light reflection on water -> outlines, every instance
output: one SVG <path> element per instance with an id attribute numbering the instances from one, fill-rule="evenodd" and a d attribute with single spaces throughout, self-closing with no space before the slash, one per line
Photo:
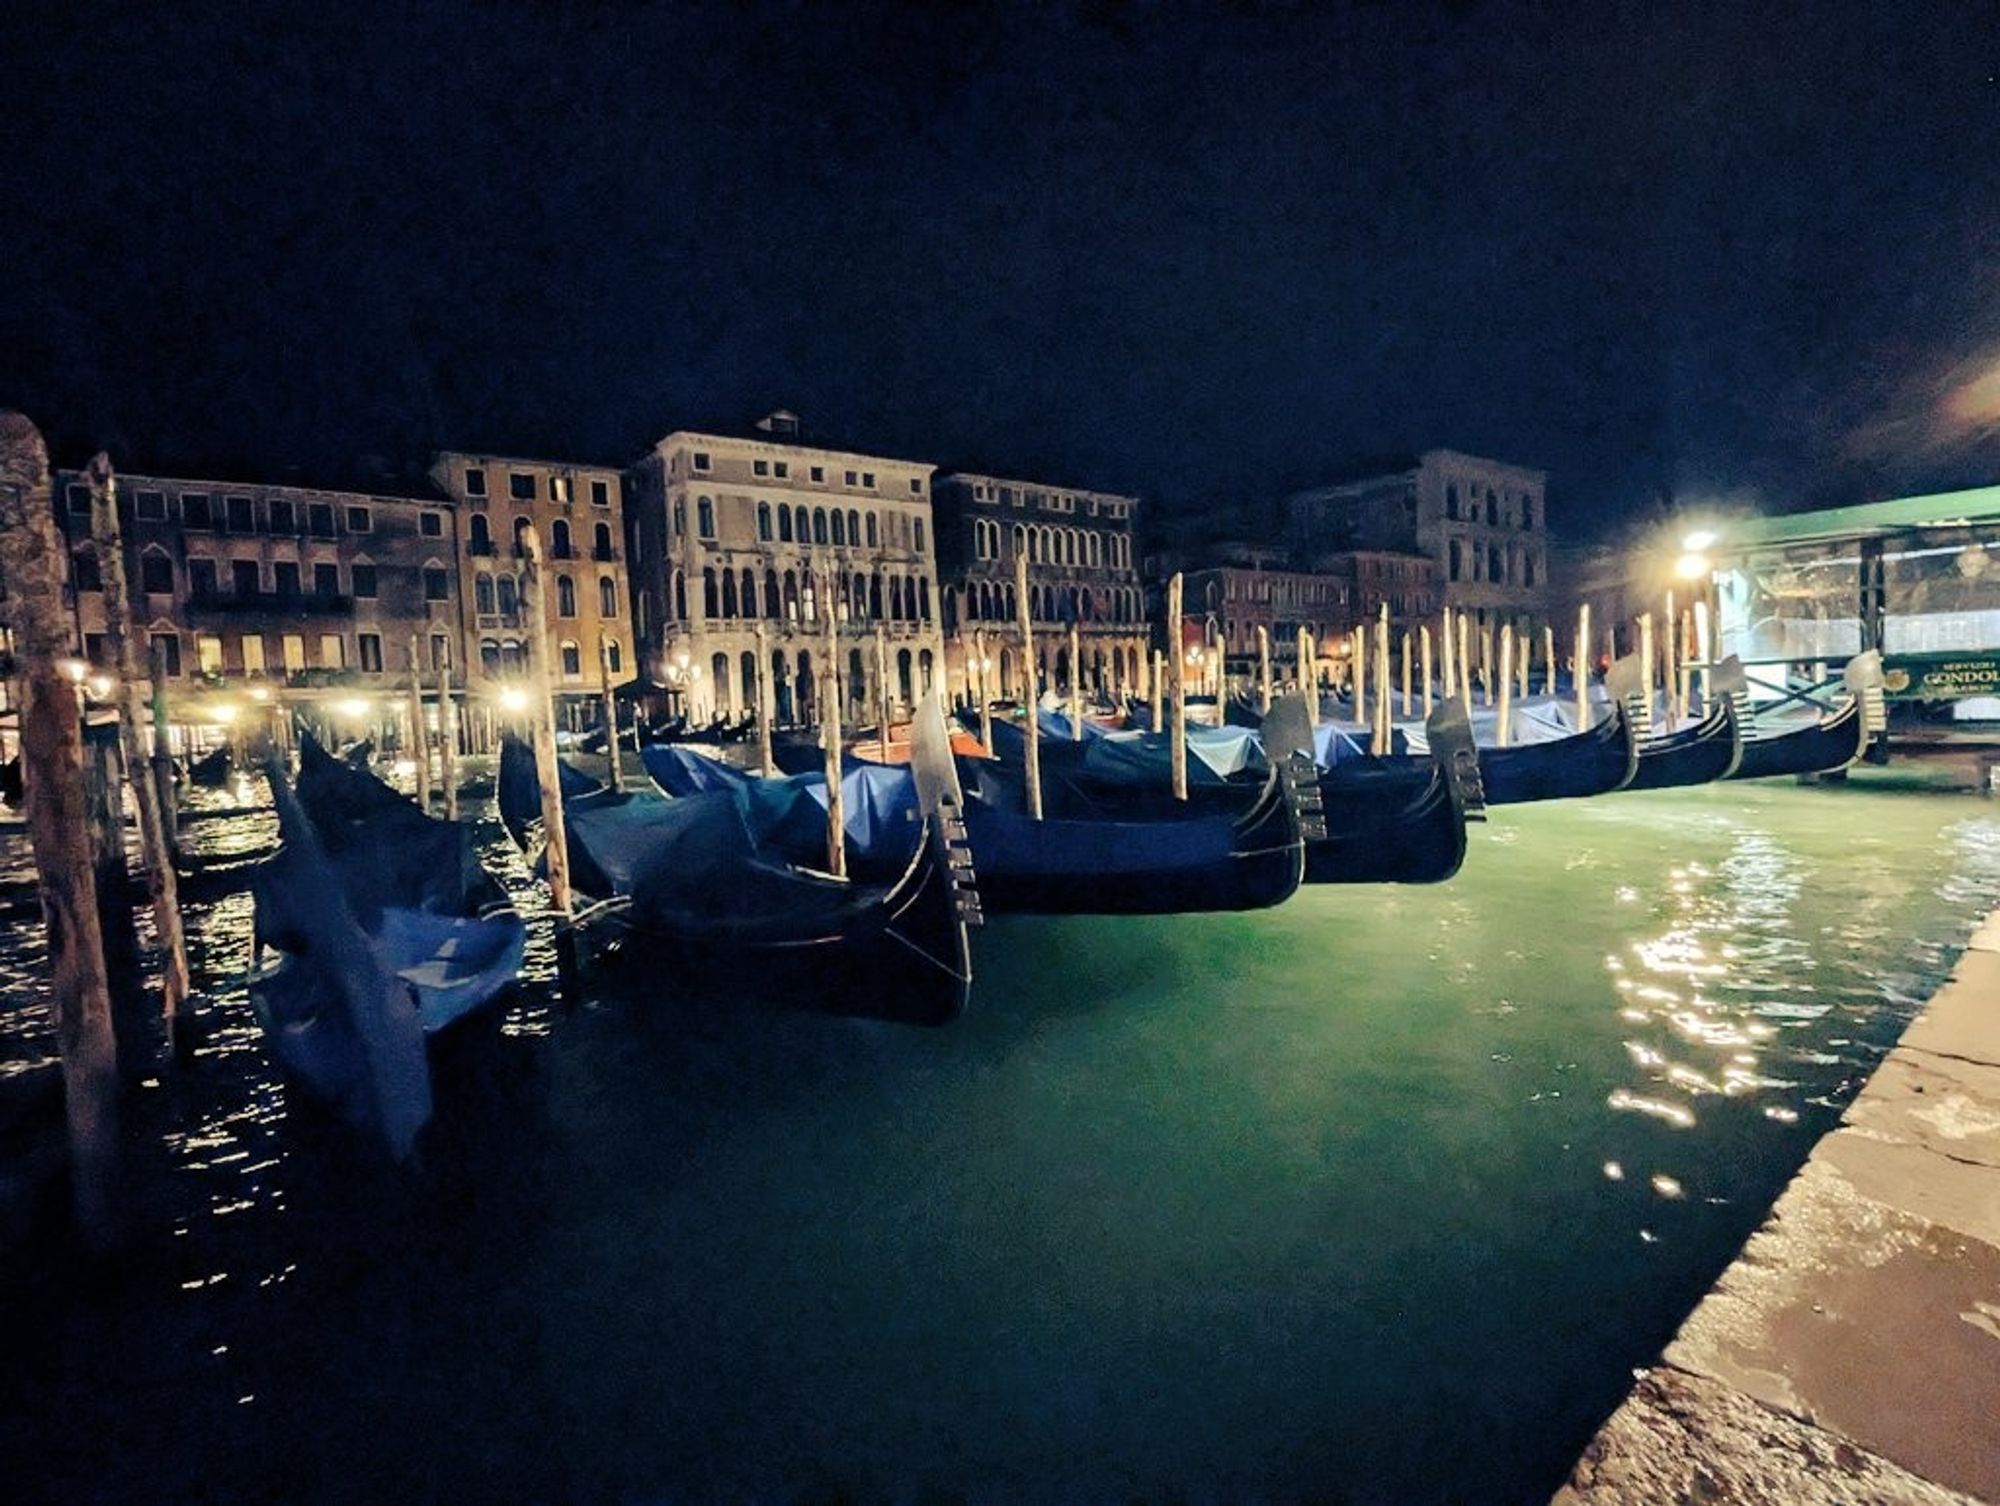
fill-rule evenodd
<path id="1" fill-rule="evenodd" d="M 512 1472 L 492 1493 L 587 1497 L 795 1494 L 817 1482 L 908 1496 L 927 1484 L 980 1497 L 1312 1495 L 1336 1482 L 1358 1499 L 1544 1499 L 1585 1433 L 1707 1284 L 2000 895 L 2000 823 L 1976 800 L 1771 787 L 1698 791 L 1496 812 L 1455 884 L 1429 890 L 1314 890 L 1269 916 L 995 924 L 982 940 L 973 1013 L 947 1032 L 907 1032 L 787 1014 L 676 1017 L 656 981 L 572 1010 L 551 1002 L 551 933 L 530 928 L 529 983 L 502 1028 L 538 1085 L 432 1156 L 416 1184 L 374 1172 L 296 1121 L 247 1013 L 249 899 L 236 894 L 188 916 L 196 970 L 211 986 L 196 1069 L 160 1077 L 135 1107 L 163 1163 L 149 1193 L 170 1236 L 146 1320 L 155 1343 L 128 1381 L 208 1409 L 213 1447 L 179 1469 L 271 1487 L 226 1451 L 251 1415 L 302 1456 L 333 1458 L 388 1421 L 444 1405 L 482 1419 L 405 1456 L 381 1442 L 384 1494 L 437 1467 Z M 37 926 L 0 928 L 11 1009 L 0 1017 L 0 1074 L 48 1058 Z M 158 1483 L 168 1442 L 108 1466 L 75 1439 L 55 1475 Z M 261 814 L 188 824 L 204 853 L 256 851 L 272 834 Z M 87 1326 L 56 1344 L 65 1371 L 116 1397 Z M 367 1375 L 380 1400 L 326 1395 L 304 1350 Z M 531 898 L 534 884 L 497 831 L 485 853 L 511 892 Z"/>

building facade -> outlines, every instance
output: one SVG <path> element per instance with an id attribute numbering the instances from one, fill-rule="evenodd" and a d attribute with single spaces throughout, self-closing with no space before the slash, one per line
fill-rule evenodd
<path id="1" fill-rule="evenodd" d="M 1333 553 L 1421 555 L 1432 562 L 1443 604 L 1470 613 L 1479 628 L 1508 622 L 1532 631 L 1547 621 L 1550 600 L 1549 543 L 1545 505 L 1546 473 L 1518 465 L 1439 449 L 1358 476 L 1296 493 L 1286 499 L 1287 528 L 1296 548 L 1316 556 Z M 1384 580 L 1385 595 L 1362 600 L 1363 609 L 1373 611 L 1378 599 L 1394 599 L 1394 585 Z"/>
<path id="2" fill-rule="evenodd" d="M 757 648 L 761 634 L 777 720 L 815 722 L 826 674 L 828 613 L 836 629 L 847 720 L 872 714 L 879 703 L 878 636 L 886 642 L 888 698 L 899 713 L 930 689 L 943 666 L 931 490 L 933 465 L 806 443 L 794 414 L 772 413 L 746 435 L 676 431 L 663 437 L 629 474 L 636 624 L 643 671 L 690 715 L 740 717 L 756 709 Z"/>
<path id="3" fill-rule="evenodd" d="M 1132 496 L 1052 486 L 956 471 L 938 478 L 935 497 L 943 603 L 942 620 L 951 689 L 969 695 L 969 672 L 976 657 L 992 663 L 985 682 L 1001 697 L 1019 694 L 1016 559 L 1027 558 L 1030 614 L 1036 629 L 1040 687 L 1067 694 L 1074 672 L 1082 689 L 1106 697 L 1135 693 L 1145 681 L 1148 644 L 1145 602 L 1134 541 L 1140 502 Z M 1069 628 L 1077 628 L 1079 664 L 1070 664 Z"/>
<path id="4" fill-rule="evenodd" d="M 186 689 L 243 681 L 295 687 L 354 686 L 393 689 L 408 685 L 414 657 L 433 684 L 438 670 L 458 663 L 459 612 L 454 509 L 442 500 L 288 486 L 121 475 L 117 491 L 125 569 L 141 653 L 150 645 L 164 662 L 170 686 Z M 94 667 L 110 670 L 104 639 L 103 570 L 91 537 L 89 488 L 80 474 L 64 471 L 55 478 L 57 507 L 69 554 L 68 571 L 80 651 Z"/>
<path id="5" fill-rule="evenodd" d="M 1193 563 L 1184 575 L 1183 651 L 1191 655 L 1198 649 L 1205 657 L 1188 665 L 1188 673 L 1213 672 L 1211 645 L 1220 644 L 1223 679 L 1226 685 L 1253 686 L 1260 671 L 1258 628 L 1268 633 L 1274 682 L 1297 679 L 1298 632 L 1302 627 L 1312 635 L 1322 661 L 1339 653 L 1342 635 L 1356 620 L 1351 575 L 1339 569 L 1297 569 L 1286 550 L 1243 542 L 1218 542 L 1201 551 L 1202 563 Z"/>
<path id="6" fill-rule="evenodd" d="M 527 628 L 519 579 L 526 555 L 520 538 L 531 524 L 538 532 L 544 555 L 545 642 L 551 646 L 549 679 L 564 712 L 582 718 L 601 692 L 606 673 L 615 685 L 633 674 L 633 639 L 621 476 L 617 469 L 447 450 L 434 457 L 431 481 L 453 504 L 461 523 L 457 541 L 463 663 L 473 686 L 491 686 L 523 670 Z"/>

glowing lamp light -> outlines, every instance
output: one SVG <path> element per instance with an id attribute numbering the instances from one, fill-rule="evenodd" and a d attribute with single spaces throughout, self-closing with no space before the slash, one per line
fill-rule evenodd
<path id="1" fill-rule="evenodd" d="M 1675 562 L 1674 573 L 1677 578 L 1686 581 L 1698 581 L 1711 574 L 1712 564 L 1706 555 L 1692 551 L 1682 555 Z"/>
<path id="2" fill-rule="evenodd" d="M 1691 532 L 1682 541 L 1683 550 L 1691 554 L 1698 554 L 1713 546 L 1717 538 L 1716 534 L 1711 530 L 1702 529 Z"/>
<path id="3" fill-rule="evenodd" d="M 59 660 L 58 667 L 59 671 L 74 684 L 81 685 L 87 676 L 88 666 L 84 660 L 75 658 Z"/>
<path id="4" fill-rule="evenodd" d="M 100 700 L 108 698 L 112 691 L 114 683 L 109 675 L 99 674 L 89 678 L 88 687 L 91 694 Z"/>
<path id="5" fill-rule="evenodd" d="M 217 703 L 207 708 L 207 716 L 210 721 L 218 725 L 227 726 L 234 723 L 238 716 L 239 709 L 234 703 Z"/>
<path id="6" fill-rule="evenodd" d="M 352 719 L 363 719 L 370 713 L 371 704 L 368 700 L 360 698 L 345 698 L 335 702 L 333 708 L 337 715 Z"/>
<path id="7" fill-rule="evenodd" d="M 249 689 L 248 693 L 251 699 L 258 702 L 267 702 L 271 696 L 268 688 L 263 686 L 254 686 Z"/>
<path id="8" fill-rule="evenodd" d="M 518 687 L 510 686 L 499 690 L 498 699 L 503 709 L 512 712 L 520 712 L 526 710 L 529 704 L 529 697 L 526 691 Z"/>

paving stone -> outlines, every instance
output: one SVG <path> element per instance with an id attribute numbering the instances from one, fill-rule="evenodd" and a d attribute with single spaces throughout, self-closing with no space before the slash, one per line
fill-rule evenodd
<path id="1" fill-rule="evenodd" d="M 1930 1483 L 1848 1441 L 1753 1402 L 1714 1381 L 1661 1366 L 1645 1376 L 1589 1446 L 1554 1499 L 1555 1506 L 1771 1506 L 1784 1502 L 1834 1506 L 1965 1506 L 1972 1498 Z"/>
<path id="2" fill-rule="evenodd" d="M 1890 1208 L 2000 1247 L 2000 1169 L 1946 1158 L 1918 1145 L 1849 1128 L 1838 1131 L 1823 1140 L 1813 1155 L 1840 1173 L 1862 1196 Z"/>
<path id="3" fill-rule="evenodd" d="M 1844 1115 L 1844 1124 L 1874 1136 L 1923 1147 L 1943 1157 L 2000 1168 L 2000 1067 L 1916 1050 L 1899 1050 L 1884 1060 Z"/>
<path id="4" fill-rule="evenodd" d="M 1969 950 L 1961 956 L 1951 978 L 1904 1033 L 1900 1046 L 2000 1066 L 2000 950 Z"/>

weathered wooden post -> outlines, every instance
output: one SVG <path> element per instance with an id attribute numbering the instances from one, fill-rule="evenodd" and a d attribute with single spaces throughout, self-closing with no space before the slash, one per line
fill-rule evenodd
<path id="1" fill-rule="evenodd" d="M 1512 624 L 1508 623 L 1500 628 L 1498 707 L 1496 733 L 1497 745 L 1504 748 L 1510 745 L 1510 729 L 1514 636 Z"/>
<path id="2" fill-rule="evenodd" d="M 1471 674 L 1472 662 L 1471 658 L 1470 617 L 1461 609 L 1456 618 L 1457 637 L 1456 652 L 1457 683 L 1468 712 L 1473 704 Z"/>
<path id="3" fill-rule="evenodd" d="M 1579 605 L 1577 636 L 1574 643 L 1574 658 L 1573 669 L 1577 727 L 1580 731 L 1590 725 L 1588 698 L 1590 651 L 1590 610 L 1588 602 Z"/>
<path id="4" fill-rule="evenodd" d="M 1428 721 L 1433 705 L 1432 673 L 1433 669 L 1433 648 L 1431 632 L 1428 624 L 1419 624 L 1419 645 L 1422 692 L 1421 708 L 1424 719 Z"/>
<path id="5" fill-rule="evenodd" d="M 1348 637 L 1349 657 L 1349 674 L 1355 721 L 1365 726 L 1370 724 L 1365 704 L 1368 684 L 1368 655 L 1366 626 L 1350 629 Z"/>
<path id="6" fill-rule="evenodd" d="M 756 661 L 755 668 L 759 767 L 764 777 L 774 777 L 777 773 L 773 750 L 772 720 L 774 707 L 767 630 L 760 620 L 754 631 Z"/>
<path id="7" fill-rule="evenodd" d="M 1271 648 L 1268 628 L 1260 623 L 1256 628 L 1259 662 L 1259 713 L 1268 713 L 1273 702 Z"/>
<path id="8" fill-rule="evenodd" d="M 1073 740 L 1080 742 L 1083 738 L 1081 683 L 1080 631 L 1076 622 L 1072 621 L 1069 630 L 1069 712 Z"/>
<path id="9" fill-rule="evenodd" d="M 121 770 L 116 727 L 92 726 L 86 721 L 83 731 L 84 808 L 94 867 L 94 886 L 102 931 L 104 962 L 111 1003 L 113 1030 L 121 1079 L 134 1082 L 151 1067 L 152 1052 L 137 932 L 133 916 L 133 886 L 126 859 Z"/>
<path id="10" fill-rule="evenodd" d="M 1022 703 L 1025 711 L 1026 761 L 1026 796 L 1029 818 L 1040 822 L 1043 812 L 1039 750 L 1039 699 L 1026 552 L 1017 550 L 1015 557 L 1015 578 L 1018 628 L 1020 633 L 1023 659 L 1022 672 Z"/>
<path id="11" fill-rule="evenodd" d="M 1385 601 L 1380 606 L 1375 635 L 1375 663 L 1377 691 L 1376 696 L 1374 741 L 1385 757 L 1391 750 L 1392 692 L 1390 676 L 1389 622 L 1388 607 Z"/>
<path id="12" fill-rule="evenodd" d="M 1515 630 L 1517 640 L 1516 671 L 1518 678 L 1518 696 L 1524 700 L 1530 695 L 1530 672 L 1532 632 L 1528 626 L 1522 626 Z"/>
<path id="13" fill-rule="evenodd" d="M 1406 628 L 1401 635 L 1400 650 L 1400 668 L 1401 714 L 1404 719 L 1411 717 L 1413 704 L 1411 634 Z"/>
<path id="14" fill-rule="evenodd" d="M 1164 704 L 1166 673 L 1164 655 L 1156 649 L 1153 656 L 1151 729 L 1158 731 L 1164 730 Z"/>
<path id="15" fill-rule="evenodd" d="M 830 590 L 826 596 L 827 606 L 822 615 L 825 626 L 825 649 L 827 665 L 820 707 L 823 768 L 828 794 L 827 839 L 828 871 L 839 879 L 846 876 L 842 751 L 838 633 L 837 617 Z M 823 590 L 832 584 L 824 582 Z"/>
<path id="16" fill-rule="evenodd" d="M 1316 725 L 1320 714 L 1320 708 L 1315 644 L 1310 630 L 1301 625 L 1297 630 L 1298 688 L 1301 695 L 1307 696 L 1309 713 Z"/>
<path id="17" fill-rule="evenodd" d="M 1184 585 L 1182 572 L 1176 571 L 1169 580 L 1167 614 L 1170 646 L 1168 672 L 1171 677 L 1172 713 L 1170 748 L 1172 793 L 1176 800 L 1187 799 L 1185 657 L 1181 627 Z"/>
<path id="18" fill-rule="evenodd" d="M 548 623 L 543 590 L 543 556 L 537 528 L 531 524 L 518 530 L 523 552 L 521 603 L 523 617 L 529 715 L 538 780 L 540 784 L 544 835 L 547 850 L 545 862 L 552 911 L 559 917 L 559 936 L 567 935 L 566 923 L 572 912 L 564 811 L 560 785 L 548 641 Z"/>
<path id="19" fill-rule="evenodd" d="M 1703 599 L 1696 602 L 1693 609 L 1696 650 L 1700 665 L 1699 674 L 1699 689 L 1702 712 L 1706 714 L 1710 707 L 1712 696 L 1712 644 L 1708 600 Z"/>
<path id="20" fill-rule="evenodd" d="M 432 778 L 429 738 L 424 706 L 420 636 L 412 634 L 409 640 L 410 679 L 408 701 L 408 714 L 411 727 L 415 770 L 416 801 L 427 813 L 430 809 Z"/>
<path id="21" fill-rule="evenodd" d="M 150 708 L 153 733 L 150 765 L 161 812 L 161 822 L 169 853 L 177 858 L 179 853 L 177 792 L 170 735 L 166 656 L 164 645 L 156 641 L 149 644 Z"/>
<path id="22" fill-rule="evenodd" d="M 1557 675 L 1554 632 L 1552 622 L 1544 623 L 1543 632 L 1544 664 L 1544 695 L 1553 701 L 1557 693 Z"/>
<path id="23" fill-rule="evenodd" d="M 875 633 L 877 696 L 877 709 L 880 725 L 880 760 L 886 764 L 889 760 L 891 705 L 889 686 L 887 631 L 885 626 L 878 624 Z"/>
<path id="24" fill-rule="evenodd" d="M 137 810 L 148 896 L 161 958 L 161 1018 L 174 1059 L 184 1062 L 192 1052 L 195 1019 L 188 962 L 179 906 L 173 846 L 160 802 L 162 786 L 148 764 L 143 732 L 146 714 L 116 502 L 116 483 L 108 457 L 100 453 L 88 466 L 93 539 L 102 587 L 106 650 L 114 676 L 121 747 Z"/>
<path id="25" fill-rule="evenodd" d="M 1479 638 L 1480 656 L 1479 660 L 1482 698 L 1482 705 L 1491 706 L 1494 701 L 1494 632 L 1491 624 L 1480 627 Z"/>
<path id="26" fill-rule="evenodd" d="M 37 428 L 22 414 L 0 410 L 0 576 L 8 585 L 5 608 L 12 635 L 22 697 L 19 718 L 25 811 L 46 928 L 54 1023 L 62 1067 L 75 1209 L 81 1230 L 94 1248 L 108 1248 L 115 1235 L 118 1068 L 103 941 L 83 799 L 81 704 L 76 686 L 60 668 L 71 649 L 70 625 L 63 598 L 66 549 L 56 521 L 45 445 Z"/>
<path id="27" fill-rule="evenodd" d="M 1679 699 L 1684 717 L 1692 715 L 1694 633 L 1692 610 L 1684 608 L 1676 628 L 1679 638 Z"/>
<path id="28" fill-rule="evenodd" d="M 1450 700 L 1454 692 L 1455 659 L 1454 646 L 1453 615 L 1451 608 L 1446 607 L 1442 614 L 1440 649 L 1441 679 L 1440 693 L 1443 699 Z"/>
<path id="29" fill-rule="evenodd" d="M 1641 684 L 1645 687 L 1645 715 L 1647 726 L 1650 731 L 1655 695 L 1653 621 L 1651 613 L 1643 613 L 1639 619 Z"/>
<path id="30" fill-rule="evenodd" d="M 1678 619 L 1675 612 L 1674 592 L 1668 590 L 1665 600 L 1665 612 L 1661 637 L 1661 679 L 1669 731 L 1676 727 L 1682 715 L 1676 698 L 1677 676 L 1677 645 Z"/>
<path id="31" fill-rule="evenodd" d="M 440 776 L 443 798 L 443 813 L 446 820 L 457 821 L 459 812 L 459 782 L 457 768 L 459 729 L 456 698 L 453 687 L 448 649 L 445 661 L 437 667 L 438 681 Z"/>
<path id="32" fill-rule="evenodd" d="M 600 662 L 601 716 L 606 732 L 607 771 L 611 790 L 618 793 L 624 789 L 624 782 L 619 737 L 619 723 L 611 663 L 611 641 L 608 635 L 600 633 Z"/>

